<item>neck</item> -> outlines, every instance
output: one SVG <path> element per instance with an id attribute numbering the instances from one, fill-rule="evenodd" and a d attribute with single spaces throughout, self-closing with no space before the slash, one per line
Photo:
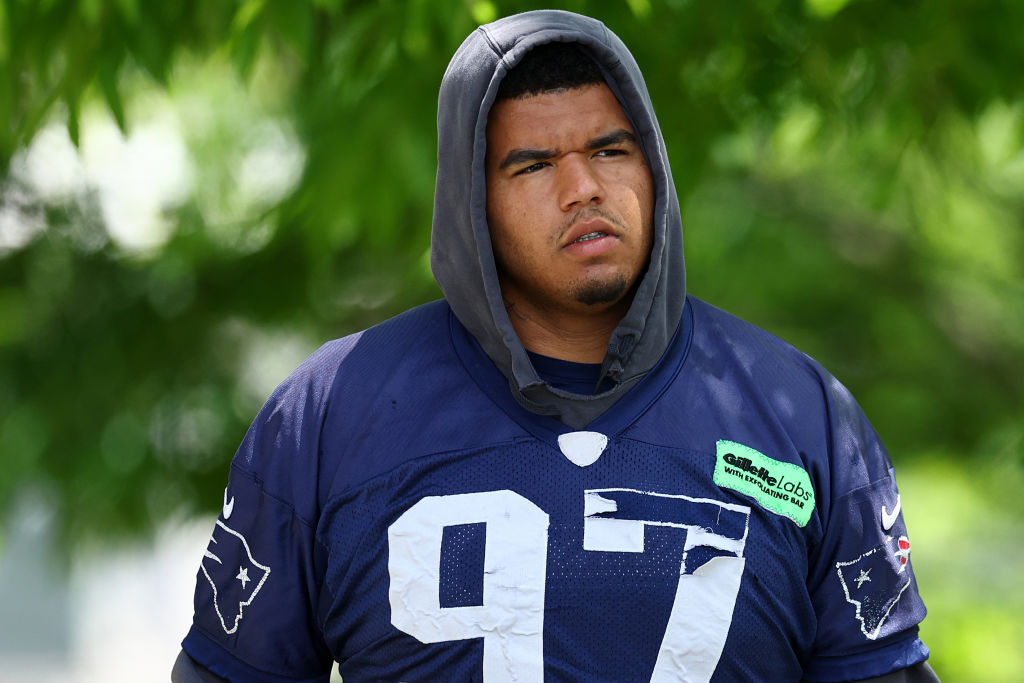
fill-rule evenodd
<path id="1" fill-rule="evenodd" d="M 505 300 L 506 308 L 513 327 L 524 347 L 532 352 L 559 359 L 581 363 L 600 363 L 604 360 L 610 338 L 628 308 L 628 302 L 622 302 L 605 310 L 575 314 L 562 312 L 558 314 L 548 311 L 532 310 L 520 301 Z"/>

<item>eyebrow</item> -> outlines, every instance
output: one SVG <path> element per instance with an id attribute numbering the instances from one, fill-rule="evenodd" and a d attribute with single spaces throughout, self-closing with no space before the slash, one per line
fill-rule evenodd
<path id="1" fill-rule="evenodd" d="M 620 129 L 592 139 L 586 143 L 585 147 L 588 151 L 614 145 L 625 143 L 637 143 L 636 136 L 628 130 Z"/>
<path id="2" fill-rule="evenodd" d="M 558 155 L 558 149 L 518 148 L 510 151 L 502 160 L 499 165 L 499 170 L 504 170 L 511 166 L 532 162 L 544 161 Z M 620 129 L 591 139 L 585 143 L 584 147 L 587 151 L 624 143 L 637 143 L 636 136 L 628 130 Z"/>
<path id="3" fill-rule="evenodd" d="M 499 165 L 499 170 L 504 170 L 511 166 L 518 165 L 529 162 L 536 162 L 545 160 L 553 157 L 557 155 L 557 150 L 551 149 L 542 149 L 520 148 L 511 150 L 504 158 Z"/>

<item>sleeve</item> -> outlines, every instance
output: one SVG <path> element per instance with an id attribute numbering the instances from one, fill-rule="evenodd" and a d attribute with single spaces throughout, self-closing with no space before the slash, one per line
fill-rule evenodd
<path id="1" fill-rule="evenodd" d="M 233 460 L 221 512 L 215 524 L 197 574 L 193 625 L 181 645 L 188 656 L 207 670 L 230 681 L 328 681 L 332 660 L 317 617 L 322 571 L 315 532 L 318 513 L 317 479 L 320 432 L 330 383 L 316 355 L 275 391 L 254 421 Z"/>
<path id="2" fill-rule="evenodd" d="M 888 455 L 854 398 L 838 381 L 829 378 L 826 393 L 831 429 L 831 452 L 828 464 L 817 472 L 819 490 L 829 492 L 821 511 L 824 523 L 822 540 L 812 551 L 808 586 L 817 617 L 818 628 L 812 656 L 805 668 L 806 681 L 850 681 L 879 676 L 912 666 L 928 658 L 928 649 L 918 636 L 918 625 L 927 614 L 913 572 L 909 534 L 902 513 L 902 500 Z"/>

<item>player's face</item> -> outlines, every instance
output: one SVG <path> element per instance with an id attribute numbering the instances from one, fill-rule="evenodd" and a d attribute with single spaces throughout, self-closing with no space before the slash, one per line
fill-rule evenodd
<path id="1" fill-rule="evenodd" d="M 651 175 L 632 127 L 611 90 L 603 84 L 497 102 L 491 110 L 487 130 L 487 212 L 494 253 L 506 302 L 538 312 L 595 312 L 629 304 L 632 287 L 646 267 L 652 240 L 653 189 Z"/>

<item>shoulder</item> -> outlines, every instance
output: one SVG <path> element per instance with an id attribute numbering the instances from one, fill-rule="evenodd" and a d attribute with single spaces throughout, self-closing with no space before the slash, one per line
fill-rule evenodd
<path id="1" fill-rule="evenodd" d="M 325 429 L 344 425 L 350 429 L 361 420 L 365 421 L 374 399 L 380 397 L 397 374 L 407 378 L 417 377 L 417 371 L 430 366 L 449 349 L 449 308 L 444 301 L 436 301 L 412 309 L 368 329 L 325 343 L 277 386 L 254 419 L 232 463 L 234 469 L 245 474 L 275 495 L 294 504 L 302 517 L 310 519 L 317 513 L 316 497 L 308 490 L 321 476 Z"/>
<path id="2" fill-rule="evenodd" d="M 735 362 L 737 366 L 755 372 L 759 369 L 769 369 L 763 364 L 770 360 L 772 366 L 781 366 L 790 372 L 810 381 L 818 382 L 822 376 L 830 376 L 818 362 L 786 341 L 760 327 L 699 299 L 688 295 L 688 301 L 693 311 L 694 338 L 693 350 L 719 357 L 723 349 L 730 349 L 734 353 L 723 359 Z"/>
<path id="3" fill-rule="evenodd" d="M 696 298 L 687 297 L 692 311 L 692 339 L 684 365 L 684 372 L 690 383 L 710 392 L 717 392 L 723 400 L 746 404 L 749 409 L 758 407 L 769 408 L 793 428 L 803 432 L 826 430 L 834 402 L 852 401 L 852 397 L 845 387 L 818 362 L 789 343 L 753 324 Z"/>
<path id="4" fill-rule="evenodd" d="M 780 436 L 792 445 L 812 474 L 817 473 L 837 494 L 877 480 L 888 479 L 889 459 L 877 435 L 852 393 L 819 362 L 773 334 L 707 303 L 691 297 L 689 301 L 693 311 L 693 339 L 685 365 L 691 392 L 695 386 L 718 405 L 749 415 L 756 414 L 769 420 L 773 432 L 781 430 Z"/>
<path id="5" fill-rule="evenodd" d="M 361 384 L 372 383 L 394 366 L 396 362 L 418 355 L 426 355 L 442 346 L 448 334 L 448 317 L 450 310 L 443 299 L 413 308 L 367 329 L 325 343 L 288 376 L 273 392 L 261 412 L 286 410 L 301 407 L 319 412 L 324 409 L 337 385 L 339 377 L 347 375 L 357 378 Z"/>
<path id="6" fill-rule="evenodd" d="M 298 384 L 316 383 L 335 374 L 347 365 L 362 365 L 372 368 L 375 362 L 402 357 L 414 349 L 426 350 L 439 343 L 450 333 L 448 325 L 450 309 L 444 300 L 437 300 L 411 309 L 364 330 L 327 342 L 314 353 L 287 378 L 282 386 Z"/>
<path id="7" fill-rule="evenodd" d="M 687 363 L 703 364 L 704 369 L 734 377 L 748 377 L 752 382 L 751 388 L 768 389 L 797 398 L 804 397 L 841 420 L 859 417 L 860 409 L 850 391 L 818 361 L 778 336 L 721 309 L 693 297 L 687 297 L 693 309 L 694 336 Z"/>

